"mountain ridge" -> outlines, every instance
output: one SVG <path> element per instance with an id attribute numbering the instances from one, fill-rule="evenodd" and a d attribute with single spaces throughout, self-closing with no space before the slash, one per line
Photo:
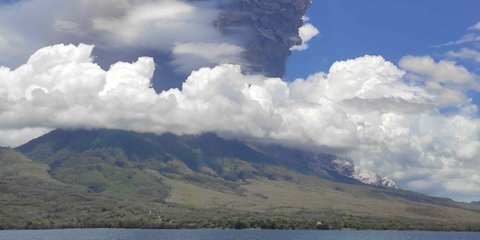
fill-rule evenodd
<path id="1" fill-rule="evenodd" d="M 193 156 L 184 154 L 192 149 L 196 149 L 206 158 L 228 157 L 232 156 L 249 161 L 260 162 L 268 164 L 278 164 L 305 173 L 314 174 L 336 180 L 352 183 L 362 182 L 366 184 L 389 187 L 396 187 L 395 183 L 391 181 L 384 185 L 380 176 L 371 172 L 367 172 L 381 180 L 362 179 L 358 168 L 350 162 L 334 155 L 318 153 L 272 144 L 259 144 L 247 143 L 233 139 L 224 139 L 213 133 L 206 133 L 194 135 L 177 136 L 171 133 L 158 134 L 148 133 L 137 133 L 130 131 L 98 129 L 94 130 L 55 130 L 39 138 L 33 140 L 17 148 L 21 152 L 40 161 L 46 156 L 30 156 L 29 154 L 31 146 L 35 146 L 37 139 L 43 142 L 53 139 L 63 139 L 59 142 L 52 143 L 53 152 L 58 151 L 67 146 L 81 152 L 85 150 L 105 146 L 121 148 L 128 157 L 137 160 L 150 158 L 154 156 L 163 161 L 170 159 L 165 154 L 182 159 L 188 167 L 194 169 L 206 163 L 197 163 Z M 76 136 L 72 140 L 71 136 Z"/>
<path id="2" fill-rule="evenodd" d="M 408 229 L 437 230 L 474 230 L 480 224 L 480 206 L 456 202 L 450 199 L 438 198 L 399 189 L 368 185 L 330 169 L 326 165 L 337 159 L 334 155 L 317 155 L 276 145 L 254 145 L 235 140 L 224 139 L 211 133 L 194 136 L 177 136 L 171 133 L 160 135 L 113 130 L 56 130 L 15 149 L 0 149 L 0 176 L 1 181 L 0 214 L 0 228 L 110 227 L 141 227 L 164 228 L 189 227 L 234 227 L 238 224 L 247 227 L 276 228 L 309 228 Z M 24 176 L 40 174 L 40 178 L 33 179 Z M 25 169 L 21 175 L 10 169 Z"/>

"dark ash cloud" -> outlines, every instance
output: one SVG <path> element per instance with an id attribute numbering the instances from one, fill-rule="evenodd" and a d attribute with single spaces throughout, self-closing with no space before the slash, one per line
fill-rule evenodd
<path id="1" fill-rule="evenodd" d="M 250 35 L 245 47 L 246 49 L 243 56 L 247 63 L 244 66 L 246 71 L 250 73 L 260 73 L 272 77 L 282 77 L 286 72 L 285 63 L 286 59 L 290 54 L 291 47 L 302 44 L 302 40 L 299 35 L 299 29 L 303 24 L 302 16 L 304 16 L 311 5 L 311 0 L 232 0 L 231 3 L 224 5 L 224 10 L 219 16 L 215 24 L 224 34 L 237 34 L 238 29 L 247 28 L 252 30 L 252 35 Z"/>

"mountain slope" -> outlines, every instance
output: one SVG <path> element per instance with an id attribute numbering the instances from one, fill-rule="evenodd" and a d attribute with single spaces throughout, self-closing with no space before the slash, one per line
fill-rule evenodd
<path id="1" fill-rule="evenodd" d="M 93 219 L 97 219 L 95 226 L 108 226 L 108 221 L 129 221 L 133 218 L 138 218 L 144 214 L 134 210 L 138 208 L 137 203 L 115 198 L 105 197 L 91 192 L 81 186 L 65 184 L 52 178 L 48 173 L 49 165 L 32 161 L 14 149 L 6 148 L 0 148 L 0 229 L 19 228 L 40 228 L 63 227 L 89 227 Z M 116 212 L 107 212 L 113 206 L 117 206 Z"/>
<path id="2" fill-rule="evenodd" d="M 340 164 L 336 156 L 325 154 L 319 154 L 287 148 L 277 145 L 255 145 L 243 143 L 235 140 L 229 140 L 223 139 L 212 133 L 203 134 L 198 136 L 178 136 L 171 134 L 158 135 L 145 133 L 138 133 L 115 130 L 57 130 L 17 148 L 32 159 L 46 163 L 55 168 L 69 157 L 75 158 L 79 154 L 92 154 L 96 151 L 115 153 L 118 162 L 126 160 L 138 166 L 171 162 L 173 160 L 179 160 L 190 169 L 196 172 L 210 173 L 236 180 L 244 174 L 252 174 L 240 171 L 234 173 L 223 168 L 224 162 L 219 159 L 239 159 L 256 165 L 263 164 L 287 167 L 299 172 L 327 179 L 348 183 L 360 183 L 358 179 L 353 178 L 354 170 L 349 168 L 354 165 Z M 262 175 L 260 171 L 254 173 Z"/>
<path id="3" fill-rule="evenodd" d="M 112 130 L 56 130 L 18 148 L 25 156 L 11 149 L 7 151 L 12 153 L 0 155 L 0 163 L 25 169 L 33 169 L 40 178 L 18 189 L 14 195 L 24 194 L 29 197 L 36 185 L 46 182 L 59 187 L 35 194 L 55 197 L 60 204 L 66 198 L 85 214 L 97 216 L 96 218 L 83 218 L 72 222 L 76 226 L 141 226 L 164 227 L 182 226 L 227 227 L 239 221 L 248 226 L 314 228 L 317 222 L 322 222 L 321 227 L 393 228 L 398 229 L 443 229 L 472 230 L 480 224 L 480 207 L 473 205 L 396 189 L 367 185 L 345 175 L 331 164 L 336 160 L 335 156 L 310 153 L 278 146 L 264 146 L 223 139 L 214 134 L 205 134 L 197 136 L 155 135 Z M 52 226 L 60 224 L 48 217 L 52 209 L 39 207 L 34 210 L 41 216 L 37 221 L 53 221 Z M 18 207 L 14 218 L 21 228 L 30 216 Z M 9 197 L 1 202 L 2 209 L 8 209 L 13 200 Z M 9 177 L 9 183 L 21 181 L 22 176 Z M 7 222 L 0 220 L 0 225 L 5 226 Z M 104 201 L 111 201 L 106 207 Z M 57 216 L 60 223 L 63 217 Z M 26 176 L 35 175 L 26 172 Z"/>

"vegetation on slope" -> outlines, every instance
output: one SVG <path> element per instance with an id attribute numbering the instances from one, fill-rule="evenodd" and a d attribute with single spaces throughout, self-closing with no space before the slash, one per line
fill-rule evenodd
<path id="1" fill-rule="evenodd" d="M 342 181 L 329 174 L 319 174 L 306 166 L 312 160 L 310 154 L 281 147 L 252 146 L 236 141 L 223 139 L 213 134 L 180 137 L 172 134 L 158 135 L 109 130 L 73 131 L 56 130 L 19 148 L 24 154 L 9 148 L 0 150 L 0 228 L 109 227 L 183 228 L 206 227 L 323 229 L 336 228 L 451 230 L 480 230 L 480 207 L 472 204 L 460 203 L 447 199 L 435 198 L 412 192 L 364 185 L 354 181 Z M 294 166 L 296 158 L 299 166 Z"/>

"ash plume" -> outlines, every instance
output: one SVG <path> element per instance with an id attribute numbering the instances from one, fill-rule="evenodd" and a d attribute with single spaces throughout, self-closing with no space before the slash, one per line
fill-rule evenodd
<path id="1" fill-rule="evenodd" d="M 245 59 L 244 70 L 250 73 L 260 73 L 272 77 L 282 77 L 286 72 L 285 63 L 286 59 L 290 54 L 291 47 L 302 44 L 302 40 L 299 35 L 299 29 L 303 24 L 302 16 L 304 16 L 311 5 L 311 0 L 232 0 L 232 2 L 223 6 L 223 10 L 214 24 L 224 33 L 228 35 L 237 33 L 240 29 L 247 28 L 253 31 L 245 45 L 245 51 L 242 56 Z"/>
<path id="2" fill-rule="evenodd" d="M 241 65 L 245 73 L 259 73 L 274 77 L 281 77 L 285 72 L 285 60 L 290 54 L 291 46 L 303 44 L 298 32 L 303 23 L 302 17 L 310 6 L 310 0 L 104 0 L 100 1 L 92 0 L 65 1 L 61 0 L 16 0 L 0 6 L 0 65 L 17 67 L 39 48 L 60 43 L 91 44 L 96 46 L 94 53 L 95 58 L 102 68 L 107 69 L 117 61 L 132 62 L 141 56 L 151 56 L 155 59 L 156 67 L 153 85 L 157 92 L 168 89 L 181 87 L 184 80 L 193 71 L 203 67 L 212 67 L 227 63 Z M 12 44 L 18 47 L 11 48 Z"/>

